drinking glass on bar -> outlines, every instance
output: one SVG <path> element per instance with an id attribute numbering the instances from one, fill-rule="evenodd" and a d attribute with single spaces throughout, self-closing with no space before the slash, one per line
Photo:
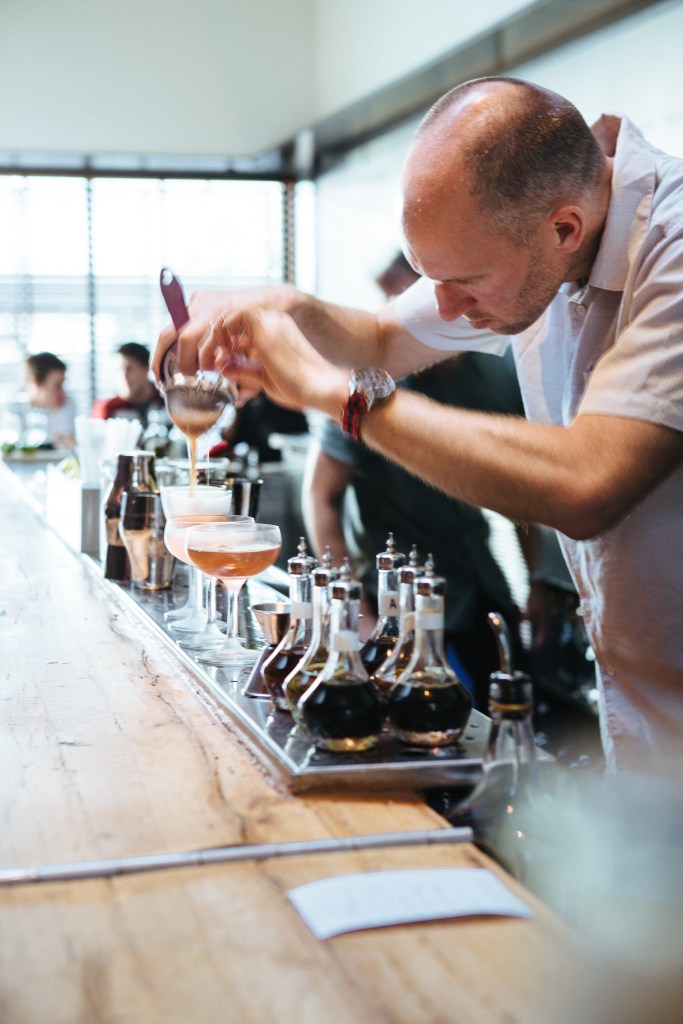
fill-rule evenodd
<path id="1" fill-rule="evenodd" d="M 281 546 L 280 529 L 275 525 L 255 523 L 247 525 L 229 522 L 213 522 L 191 526 L 186 532 L 187 559 L 202 571 L 216 577 L 225 586 L 227 597 L 227 628 L 224 643 L 216 652 L 209 651 L 197 657 L 201 662 L 220 667 L 233 667 L 252 664 L 260 652 L 245 647 L 239 637 L 238 620 L 238 595 L 246 579 L 263 571 L 276 562 Z"/>
<path id="2" fill-rule="evenodd" d="M 164 533 L 164 540 L 169 551 L 181 561 L 190 566 L 190 606 L 186 615 L 180 618 L 169 619 L 169 628 L 182 634 L 198 633 L 207 625 L 207 613 L 203 603 L 203 580 L 201 572 L 191 565 L 187 557 L 185 545 L 185 535 L 189 526 L 199 523 L 225 521 L 230 513 L 232 497 L 230 491 L 207 485 L 191 487 L 187 485 L 172 485 L 161 488 L 161 501 L 167 520 Z M 240 517 L 242 521 L 250 521 L 248 517 Z"/>

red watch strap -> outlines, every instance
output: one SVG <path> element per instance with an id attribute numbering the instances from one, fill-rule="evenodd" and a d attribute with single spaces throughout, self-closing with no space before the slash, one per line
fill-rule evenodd
<path id="1" fill-rule="evenodd" d="M 354 391 L 349 397 L 348 401 L 342 410 L 342 429 L 345 434 L 349 436 L 355 441 L 361 441 L 360 425 L 361 415 L 367 408 L 367 401 L 364 395 L 358 391 Z"/>

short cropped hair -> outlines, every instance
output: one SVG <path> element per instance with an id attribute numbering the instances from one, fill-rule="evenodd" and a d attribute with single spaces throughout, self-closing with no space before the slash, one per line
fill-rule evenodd
<path id="1" fill-rule="evenodd" d="M 32 380 L 39 384 L 43 384 L 49 374 L 54 370 L 66 373 L 67 367 L 65 363 L 58 357 L 50 352 L 43 352 L 34 354 L 28 356 L 25 361 L 27 376 Z"/>
<path id="2" fill-rule="evenodd" d="M 117 348 L 117 354 L 130 358 L 146 368 L 148 368 L 150 363 L 150 351 L 148 347 L 138 342 L 126 342 Z"/>
<path id="3" fill-rule="evenodd" d="M 418 136 L 424 133 L 462 99 L 486 84 L 500 82 L 516 87 L 516 96 L 507 98 L 504 103 L 484 106 L 471 144 L 464 152 L 464 160 L 470 184 L 470 193 L 485 214 L 492 216 L 500 229 L 520 242 L 525 241 L 536 226 L 559 202 L 570 197 L 595 192 L 606 162 L 598 143 L 576 107 L 559 94 L 519 79 L 500 77 L 491 77 L 467 82 L 444 95 L 427 113 L 418 129 Z"/>

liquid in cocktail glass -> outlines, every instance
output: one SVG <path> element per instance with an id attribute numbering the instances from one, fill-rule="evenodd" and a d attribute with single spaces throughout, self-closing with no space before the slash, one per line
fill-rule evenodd
<path id="1" fill-rule="evenodd" d="M 227 628 L 225 642 L 218 651 L 199 656 L 200 661 L 221 667 L 233 667 L 254 663 L 259 652 L 246 648 L 239 636 L 237 612 L 238 608 L 237 598 L 246 579 L 257 575 L 275 562 L 281 549 L 281 537 L 279 528 L 275 525 L 255 523 L 248 525 L 225 522 L 191 526 L 188 530 L 186 541 L 188 559 L 200 570 L 215 577 L 225 587 L 227 595 Z"/>

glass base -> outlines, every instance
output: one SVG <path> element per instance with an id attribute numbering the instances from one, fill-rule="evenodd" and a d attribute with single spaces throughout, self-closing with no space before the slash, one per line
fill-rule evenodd
<path id="1" fill-rule="evenodd" d="M 171 609 L 164 613 L 164 618 L 169 622 L 187 617 L 192 612 L 192 601 L 188 600 L 183 606 Z"/>
<path id="2" fill-rule="evenodd" d="M 181 648 L 193 651 L 207 652 L 216 650 L 225 643 L 225 635 L 215 623 L 194 634 L 183 635 L 178 638 L 177 642 Z"/>
<path id="3" fill-rule="evenodd" d="M 190 615 L 181 619 L 173 621 L 169 621 L 168 627 L 170 631 L 182 633 L 200 633 L 205 627 L 207 623 L 207 616 L 205 612 L 203 615 Z"/>
<path id="4" fill-rule="evenodd" d="M 227 639 L 223 638 L 223 644 L 217 649 L 196 655 L 199 663 L 220 667 L 248 666 L 254 664 L 260 655 L 260 650 L 248 649 L 236 638 Z"/>

